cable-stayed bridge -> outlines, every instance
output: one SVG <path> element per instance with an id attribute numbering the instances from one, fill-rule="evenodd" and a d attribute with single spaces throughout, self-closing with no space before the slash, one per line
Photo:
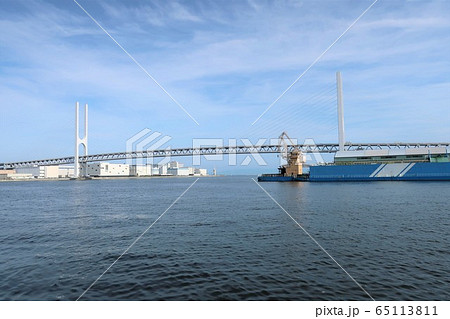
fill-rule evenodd
<path id="1" fill-rule="evenodd" d="M 245 143 L 241 146 L 234 145 L 224 146 L 220 145 L 195 147 L 136 150 L 128 150 L 128 143 L 130 140 L 136 142 L 141 138 L 146 136 L 140 135 L 144 130 L 137 134 L 132 138 L 127 141 L 127 151 L 123 152 L 119 152 L 88 155 L 88 107 L 86 103 L 84 113 L 84 134 L 82 138 L 79 135 L 80 122 L 79 115 L 79 102 L 76 103 L 75 114 L 75 156 L 4 163 L 0 163 L 0 169 L 11 169 L 23 167 L 55 165 L 74 164 L 75 177 L 79 176 L 81 165 L 91 162 L 122 160 L 129 160 L 147 158 L 178 157 L 183 156 L 228 155 L 250 154 L 291 153 L 295 150 L 304 153 L 335 153 L 339 151 L 395 150 L 402 149 L 424 149 L 424 150 L 436 148 L 446 149 L 450 148 L 450 142 L 436 143 L 353 143 L 345 142 L 341 74 L 337 72 L 336 77 L 337 83 L 336 90 L 337 94 L 338 136 L 339 144 L 325 143 L 320 144 L 310 143 L 299 144 L 290 140 L 290 144 L 282 143 L 281 138 L 285 132 L 277 139 L 270 139 L 271 143 L 276 140 L 278 144 L 254 145 L 250 143 Z M 335 89 L 329 90 L 328 88 L 325 94 L 329 102 L 328 95 Z M 80 146 L 83 146 L 84 154 L 80 156 L 79 151 Z M 292 117 L 293 113 L 289 111 L 289 116 Z"/>

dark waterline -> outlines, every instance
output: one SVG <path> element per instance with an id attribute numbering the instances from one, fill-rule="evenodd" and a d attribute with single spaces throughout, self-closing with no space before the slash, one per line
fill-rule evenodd
<path id="1" fill-rule="evenodd" d="M 253 181 L 250 176 L 202 178 L 83 296 L 82 300 L 371 300 Z M 0 183 L 0 300 L 74 300 L 196 179 L 190 178 L 76 181 Z M 450 229 L 449 214 L 450 182 L 374 182 L 368 183 L 267 183 L 261 184 L 376 300 L 450 300 Z"/>

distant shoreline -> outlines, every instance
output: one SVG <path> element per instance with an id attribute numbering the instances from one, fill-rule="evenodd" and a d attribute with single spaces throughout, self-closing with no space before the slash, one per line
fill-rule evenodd
<path id="1" fill-rule="evenodd" d="M 163 175 L 156 175 L 154 176 L 124 176 L 92 177 L 79 179 L 80 181 L 93 180 L 108 180 L 115 179 L 113 180 L 120 179 L 143 179 L 166 178 L 199 178 L 218 177 L 222 177 L 226 175 L 207 175 L 185 176 Z M 25 182 L 46 181 L 72 181 L 76 179 L 70 178 L 32 178 L 30 179 L 10 179 L 0 180 L 0 182 Z"/>

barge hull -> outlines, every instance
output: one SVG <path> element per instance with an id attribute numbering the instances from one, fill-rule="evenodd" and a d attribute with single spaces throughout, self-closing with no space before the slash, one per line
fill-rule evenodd
<path id="1" fill-rule="evenodd" d="M 384 164 L 364 164 L 344 165 L 312 166 L 310 169 L 309 181 L 314 182 L 354 181 L 450 181 L 450 162 L 440 163 L 434 163 L 424 162 L 422 163 L 406 163 Z"/>
<path id="2" fill-rule="evenodd" d="M 263 175 L 258 177 L 258 181 L 263 182 L 293 182 L 297 181 L 322 182 L 347 182 L 356 181 L 360 182 L 377 181 L 450 181 L 450 162 L 435 163 L 425 162 L 420 162 L 414 163 L 373 164 L 334 165 L 311 166 L 309 175 L 303 175 L 298 177 L 277 175 Z"/>

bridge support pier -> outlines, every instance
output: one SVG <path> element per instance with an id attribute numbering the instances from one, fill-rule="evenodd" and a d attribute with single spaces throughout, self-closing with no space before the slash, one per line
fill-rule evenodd
<path id="1" fill-rule="evenodd" d="M 80 138 L 80 134 L 79 129 L 80 129 L 79 106 L 79 102 L 76 102 L 75 111 L 75 147 L 74 170 L 74 178 L 87 177 L 87 162 L 80 162 L 79 158 L 80 154 L 80 146 L 83 145 L 84 153 L 83 155 L 86 156 L 88 155 L 88 104 L 85 104 L 84 111 L 84 133 L 82 138 Z"/>

